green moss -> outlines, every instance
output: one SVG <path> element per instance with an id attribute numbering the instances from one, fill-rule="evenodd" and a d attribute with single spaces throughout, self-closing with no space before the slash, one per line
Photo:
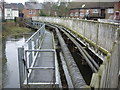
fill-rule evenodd
<path id="1" fill-rule="evenodd" d="M 91 90 L 91 87 L 87 85 L 83 86 L 84 89 L 85 87 L 86 89 Z"/>
<path id="2" fill-rule="evenodd" d="M 62 26 L 66 28 L 72 32 L 77 35 L 81 38 L 85 40 L 85 41 L 89 43 L 95 47 L 99 48 L 97 49 L 99 50 L 105 54 L 106 54 L 106 55 L 110 52 L 106 50 L 98 45 L 94 42 L 88 39 L 79 33 L 76 32 L 76 31 L 69 28 L 63 25 Z"/>
<path id="3" fill-rule="evenodd" d="M 108 53 L 107 58 L 108 62 L 110 62 L 110 59 L 111 55 L 112 54 Z"/>
<path id="4" fill-rule="evenodd" d="M 5 23 L 3 23 L 2 34 L 3 37 L 7 37 L 7 36 L 11 35 L 24 34 L 32 31 L 30 30 L 32 29 L 29 29 L 25 27 L 20 27 L 17 25 L 15 25 L 15 23 L 11 21 Z"/>
<path id="5" fill-rule="evenodd" d="M 95 47 L 106 55 L 110 52 L 98 45 L 94 42 L 88 39 L 79 33 L 74 30 L 70 29 L 71 28 L 64 26 L 66 25 L 62 25 L 57 23 L 51 23 L 54 24 L 60 25 L 66 28 L 72 32 L 72 33 L 76 35 L 82 39 L 83 39 L 87 42 L 91 44 L 91 45 Z M 73 20 L 77 20 L 85 22 L 89 22 L 96 23 L 107 24 L 109 24 L 116 25 L 112 23 L 107 23 L 95 21 L 88 20 L 84 20 L 72 18 L 68 19 L 70 18 L 62 18 L 64 19 L 68 20 L 66 19 Z M 46 22 L 49 23 L 51 22 Z M 42 20 L 42 22 L 43 22 L 43 21 Z"/>

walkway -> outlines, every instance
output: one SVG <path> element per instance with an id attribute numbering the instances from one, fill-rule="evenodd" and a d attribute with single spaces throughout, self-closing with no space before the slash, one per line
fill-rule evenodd
<path id="1" fill-rule="evenodd" d="M 29 79 L 31 83 L 37 83 L 35 82 L 39 83 L 37 82 L 41 83 L 39 82 L 49 83 L 53 82 L 55 72 L 54 74 L 54 71 L 55 67 L 54 63 L 55 61 L 53 57 L 54 57 L 53 52 L 40 52 L 38 56 L 34 65 L 34 67 L 41 67 L 41 69 L 34 69 L 31 74 Z M 45 37 L 42 44 L 41 49 L 53 49 L 54 48 L 53 45 L 52 33 L 47 31 L 45 33 Z M 47 69 L 45 69 L 46 66 Z"/>
<path id="2" fill-rule="evenodd" d="M 29 88 L 48 88 L 59 87 L 59 83 L 60 81 L 58 69 L 58 64 L 56 56 L 56 52 L 54 46 L 54 36 L 52 32 L 45 30 L 45 25 L 43 25 L 40 29 L 33 34 L 26 42 L 24 46 L 22 48 L 18 48 L 19 69 L 20 79 L 20 86 L 24 88 L 28 87 Z M 25 45 L 27 45 L 27 49 L 26 47 Z M 24 60 L 23 58 L 24 56 Z"/>

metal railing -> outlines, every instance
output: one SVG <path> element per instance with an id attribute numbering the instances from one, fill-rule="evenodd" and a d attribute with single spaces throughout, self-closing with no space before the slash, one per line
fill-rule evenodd
<path id="1" fill-rule="evenodd" d="M 32 59 L 34 59 L 31 66 L 25 66 L 27 67 L 26 78 L 24 82 L 24 84 L 28 84 L 26 85 L 30 84 L 28 83 L 33 84 L 41 84 L 41 82 L 33 83 L 31 83 L 29 82 L 29 78 L 32 71 L 32 70 L 41 69 L 50 69 L 54 70 L 53 74 L 54 73 L 55 74 L 55 67 L 38 67 L 34 66 L 37 56 L 34 58 Z M 27 53 L 32 52 L 30 53 L 34 52 L 38 52 L 36 53 L 43 52 L 53 52 L 54 57 L 53 55 L 53 61 L 55 61 L 55 57 L 56 53 L 55 55 L 55 49 L 38 49 L 40 50 L 37 49 L 35 50 L 25 50 L 25 58 L 27 63 L 29 60 L 28 58 L 27 60 Z M 56 79 L 55 81 L 55 76 L 54 74 L 53 77 L 53 84 L 55 84 Z M 47 84 L 51 84 L 49 83 L 44 83 Z"/>
<path id="2" fill-rule="evenodd" d="M 33 34 L 25 43 L 22 47 L 18 48 L 18 53 L 19 67 L 20 87 L 22 88 L 27 87 L 31 87 L 35 85 L 35 86 L 38 85 L 41 87 L 41 85 L 46 85 L 54 87 L 58 87 L 59 85 L 60 79 L 58 69 L 58 65 L 56 53 L 55 48 L 54 36 L 52 32 L 52 40 L 53 44 L 52 42 L 53 48 L 51 49 L 52 48 L 48 49 L 42 49 L 43 44 L 45 40 L 45 36 L 47 35 L 45 32 L 45 25 L 43 25 L 40 29 Z M 53 75 L 51 80 L 47 82 L 41 81 L 37 81 L 37 82 L 33 80 L 32 82 L 31 76 L 34 72 L 34 70 L 47 70 L 45 69 L 49 70 L 53 69 L 52 70 Z M 53 56 L 53 66 L 48 67 L 38 66 L 40 65 L 36 66 L 37 59 L 38 60 L 42 60 L 40 56 L 42 55 L 42 52 L 51 52 Z"/>
<path id="3" fill-rule="evenodd" d="M 47 50 L 39 50 L 41 47 L 42 42 L 44 37 L 45 31 L 45 24 L 43 24 L 41 28 L 36 31 L 25 43 L 23 46 L 18 48 L 18 54 L 19 68 L 20 85 L 20 87 L 23 87 L 24 82 L 27 81 L 27 85 L 28 83 L 28 78 L 31 72 L 31 69 L 35 69 L 33 68 L 32 68 L 38 55 L 38 52 L 45 51 Z"/>

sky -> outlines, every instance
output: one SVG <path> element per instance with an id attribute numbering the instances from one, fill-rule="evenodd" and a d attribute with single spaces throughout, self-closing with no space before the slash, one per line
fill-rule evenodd
<path id="1" fill-rule="evenodd" d="M 115 2 L 120 0 L 60 0 L 63 1 L 70 1 L 83 2 L 97 2 L 95 1 L 100 2 Z M 11 3 L 22 3 L 25 4 L 23 3 L 30 0 L 5 0 L 6 2 Z M 57 0 L 36 0 L 41 3 L 45 1 L 50 1 L 48 2 L 53 1 L 59 1 Z"/>
<path id="2" fill-rule="evenodd" d="M 30 1 L 28 0 L 4 0 L 8 3 L 23 3 L 23 5 L 26 1 Z M 40 3 L 41 3 L 45 1 L 58 1 L 56 0 L 36 0 Z"/>

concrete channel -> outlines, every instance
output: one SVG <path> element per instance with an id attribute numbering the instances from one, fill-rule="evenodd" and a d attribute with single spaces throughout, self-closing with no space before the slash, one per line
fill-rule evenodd
<path id="1" fill-rule="evenodd" d="M 63 31 L 62 30 L 59 29 L 60 32 L 66 44 L 70 50 L 78 66 L 81 64 L 78 63 L 82 63 L 86 64 L 86 62 L 81 62 L 81 61 L 76 59 L 74 54 L 77 54 L 78 52 L 78 47 L 72 42 L 72 38 L 70 41 L 70 38 L 64 33 L 63 32 L 64 31 L 68 31 L 66 32 L 71 36 L 81 45 L 83 46 L 81 47 L 87 51 L 87 52 L 92 58 L 90 61 L 93 65 L 97 71 L 91 70 L 95 72 L 91 74 L 87 73 L 87 74 L 92 75 L 91 78 L 90 83 L 88 83 L 86 84 L 91 86 L 89 87 L 98 88 L 117 88 L 118 84 L 118 80 L 120 70 L 119 69 L 119 51 L 120 44 L 119 46 L 120 39 L 119 41 L 120 35 L 119 30 L 120 32 L 119 24 L 107 23 L 97 22 L 85 20 L 72 19 L 68 18 L 63 18 L 45 17 L 36 17 L 38 18 L 33 18 L 34 21 L 49 22 L 49 23 L 56 24 L 62 27 Z M 96 67 L 95 62 L 94 64 L 91 60 L 93 59 L 97 63 L 99 67 Z M 80 65 L 79 69 L 83 76 L 84 79 L 85 77 L 86 76 L 82 73 L 85 71 L 80 70 Z M 80 55 L 80 57 L 77 57 L 83 59 L 82 61 L 86 61 L 82 58 L 84 57 Z M 88 56 L 86 57 L 90 59 L 90 57 Z M 66 29 L 63 28 L 64 26 Z M 73 50 L 73 51 L 71 50 L 72 48 Z M 83 50 L 82 51 L 85 53 Z M 77 53 L 72 53 L 75 52 Z M 88 71 L 90 70 L 85 70 Z M 85 55 L 87 55 L 86 53 Z M 56 33 L 55 34 L 56 36 Z"/>
<path id="2" fill-rule="evenodd" d="M 33 63 L 35 63 L 31 65 L 33 66 L 29 65 L 24 67 L 25 68 L 27 73 L 27 77 L 24 82 L 24 80 L 21 82 L 24 83 L 24 87 L 31 88 L 62 88 L 62 86 L 61 73 L 64 74 L 65 77 L 63 78 L 65 81 L 68 89 L 72 88 L 76 89 L 81 88 L 90 88 L 89 84 L 88 83 L 83 75 L 84 75 L 81 71 L 78 65 L 78 63 L 76 63 L 75 58 L 74 58 L 70 49 L 66 42 L 66 37 L 69 41 L 69 42 L 73 44 L 74 48 L 76 48 L 81 56 L 83 57 L 86 66 L 87 66 L 91 69 L 90 78 L 92 74 L 93 73 L 97 73 L 100 67 L 100 64 L 91 56 L 90 51 L 91 50 L 86 49 L 85 46 L 81 45 L 72 35 L 70 32 L 68 32 L 66 28 L 57 25 L 51 24 L 45 23 L 47 24 L 44 26 L 48 27 L 49 32 L 45 30 L 45 34 L 41 44 L 40 46 L 36 46 L 40 48 L 36 48 L 33 44 L 34 48 L 31 47 L 32 43 L 31 41 L 31 46 L 29 42 L 30 47 L 32 48 L 28 48 L 31 50 L 26 50 L 26 52 L 30 52 L 30 57 L 28 58 L 32 58 L 31 57 L 31 55 L 35 55 L 37 53 L 37 57 Z M 54 37 L 51 37 L 53 36 L 57 37 L 59 45 L 60 52 L 57 52 L 57 49 L 55 45 Z M 34 42 L 35 46 L 38 40 L 36 36 L 33 42 Z M 57 56 L 58 54 L 61 61 L 61 63 L 58 62 L 58 56 Z M 22 59 L 24 55 L 19 55 L 19 58 Z M 22 51 L 25 49 L 21 48 L 21 49 L 19 48 L 20 54 L 22 49 Z M 65 39 L 62 34 L 66 35 Z M 102 61 L 100 58 L 94 55 L 94 56 L 98 58 Z M 63 73 L 60 70 L 62 67 Z M 61 67 L 58 65 L 61 64 Z M 20 64 L 22 63 L 20 60 Z M 32 56 L 32 57 L 36 57 L 34 56 Z M 29 63 L 32 61 L 28 62 Z M 19 71 L 22 72 L 24 71 Z M 37 36 L 39 36 L 38 34 Z M 28 79 L 30 80 L 27 80 Z"/>
<path id="3" fill-rule="evenodd" d="M 72 86 L 71 83 L 72 82 L 74 88 L 81 88 L 79 87 L 83 88 L 88 87 L 90 86 L 87 86 L 86 82 L 83 77 L 78 67 L 73 57 L 71 56 L 73 56 L 71 52 L 70 50 L 69 52 L 68 45 L 66 45 L 65 41 L 64 41 L 62 36 L 61 36 L 60 32 L 64 32 L 62 33 L 65 34 L 68 38 L 68 39 L 72 41 L 75 46 L 76 44 L 76 46 L 78 50 L 81 54 L 85 60 L 85 62 L 89 65 L 89 69 L 90 67 L 92 71 L 93 72 L 97 73 L 99 68 L 99 66 L 97 62 L 92 57 L 88 52 L 88 50 L 86 51 L 73 37 L 69 34 L 71 33 L 69 33 L 65 30 L 66 29 L 62 27 L 57 25 L 51 24 L 50 25 L 46 25 L 53 28 L 55 28 L 56 34 L 57 34 L 61 49 L 62 49 L 62 53 L 60 53 L 61 58 L 62 58 L 61 60 L 64 68 L 66 68 L 64 65 L 65 64 L 64 61 L 65 59 L 66 65 L 67 66 L 70 77 L 66 75 L 66 76 L 68 80 L 67 80 L 69 84 L 68 87 L 71 87 Z M 74 62 L 76 67 L 75 68 L 78 70 L 74 70 L 74 67 L 73 68 L 72 65 L 74 66 L 74 64 Z M 78 80 L 77 75 L 75 75 L 77 73 L 79 78 Z M 72 75 L 74 72 L 75 77 Z M 81 82 L 77 82 L 77 80 L 79 81 Z M 100 61 L 100 58 L 96 56 L 98 58 L 99 58 Z M 64 72 L 66 72 L 65 69 Z M 76 87 L 75 85 L 76 83 Z"/>

